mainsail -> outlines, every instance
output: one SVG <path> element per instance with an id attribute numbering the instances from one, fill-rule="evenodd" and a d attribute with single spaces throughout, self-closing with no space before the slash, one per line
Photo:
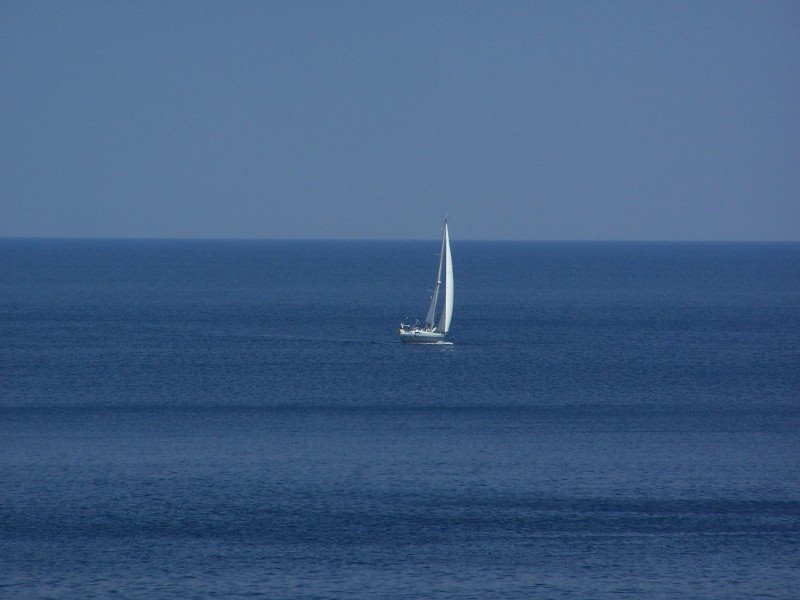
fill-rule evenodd
<path id="1" fill-rule="evenodd" d="M 445 288 L 444 306 L 437 330 L 445 334 L 448 332 L 452 318 L 453 306 L 453 294 L 454 288 L 452 259 L 450 250 L 449 237 L 447 223 L 445 220 L 443 243 L 443 258 L 445 266 L 445 280 L 444 278 Z M 441 273 L 442 262 L 441 259 L 439 268 Z"/>
<path id="2" fill-rule="evenodd" d="M 453 278 L 452 259 L 450 251 L 448 226 L 445 220 L 442 242 L 442 246 L 438 268 L 436 284 L 431 297 L 431 302 L 427 314 L 425 322 L 428 327 L 433 328 L 435 323 L 436 311 L 440 288 L 443 282 L 445 284 L 444 295 L 444 305 L 436 331 L 443 333 L 447 333 L 452 318 L 453 302 Z M 444 282 L 442 279 L 442 274 L 444 266 Z"/>
<path id="3" fill-rule="evenodd" d="M 435 316 L 440 287 L 442 282 L 441 277 L 445 250 L 446 232 L 446 221 L 445 223 L 445 233 L 442 240 L 442 249 L 439 255 L 440 259 L 438 267 L 436 282 L 434 289 L 432 293 L 431 300 L 425 321 L 427 326 L 432 328 L 435 323 Z"/>

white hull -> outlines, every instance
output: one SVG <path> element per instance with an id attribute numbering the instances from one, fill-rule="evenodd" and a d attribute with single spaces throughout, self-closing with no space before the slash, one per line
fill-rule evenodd
<path id="1" fill-rule="evenodd" d="M 439 343 L 444 341 L 446 336 L 445 334 L 437 332 L 422 330 L 400 330 L 399 333 L 401 342 L 406 343 L 415 343 L 419 344 L 432 343 Z"/>

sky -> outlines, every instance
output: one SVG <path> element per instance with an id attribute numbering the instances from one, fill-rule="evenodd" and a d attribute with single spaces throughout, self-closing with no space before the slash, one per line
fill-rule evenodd
<path id="1" fill-rule="evenodd" d="M 280 2 L 43 2 L 0 2 L 0 237 L 436 239 L 446 211 L 454 239 L 564 240 L 685 240 L 800 241 L 800 3 L 795 1 L 467 2 L 290 1 Z"/>

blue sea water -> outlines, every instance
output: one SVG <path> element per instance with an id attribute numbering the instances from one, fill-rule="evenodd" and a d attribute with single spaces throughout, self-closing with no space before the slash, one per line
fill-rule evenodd
<path id="1" fill-rule="evenodd" d="M 458 242 L 453 242 L 456 295 L 451 346 L 403 346 L 394 333 L 401 318 L 423 315 L 436 264 L 437 242 L 146 241 L 0 240 L 0 597 L 85 597 L 550 598 L 797 598 L 800 594 L 800 244 Z"/>

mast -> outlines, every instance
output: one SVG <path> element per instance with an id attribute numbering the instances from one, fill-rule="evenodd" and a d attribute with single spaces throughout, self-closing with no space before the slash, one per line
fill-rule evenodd
<path id="1" fill-rule="evenodd" d="M 446 220 L 445 222 L 445 229 L 442 240 L 442 249 L 440 255 L 440 259 L 437 274 L 437 281 L 431 298 L 431 302 L 428 310 L 425 322 L 430 327 L 434 327 L 435 319 L 436 306 L 438 299 L 439 291 L 442 281 L 441 279 L 445 248 L 445 241 L 447 233 Z"/>
<path id="2" fill-rule="evenodd" d="M 446 334 L 449 329 L 452 317 L 453 307 L 453 293 L 454 289 L 452 259 L 449 241 L 449 235 L 447 223 L 447 219 L 445 219 L 443 242 L 443 254 L 440 260 L 440 274 L 443 261 L 445 264 L 445 287 L 444 308 L 439 323 L 438 328 L 442 333 Z"/>

